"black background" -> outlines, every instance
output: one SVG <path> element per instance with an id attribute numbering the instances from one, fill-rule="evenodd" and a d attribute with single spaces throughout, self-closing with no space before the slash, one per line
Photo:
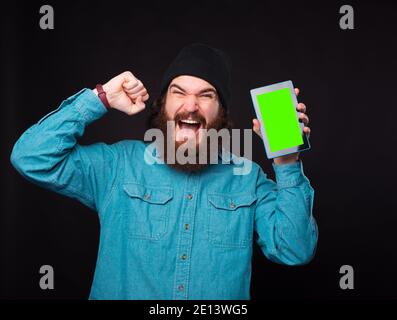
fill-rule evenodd
<path id="1" fill-rule="evenodd" d="M 130 70 L 143 81 L 153 99 L 158 93 L 160 78 L 168 64 L 184 45 L 194 42 L 202 42 L 226 50 L 233 62 L 233 90 L 232 117 L 237 128 L 250 128 L 254 113 L 249 94 L 249 89 L 290 79 L 302 90 L 299 99 L 307 105 L 310 118 L 312 151 L 302 154 L 305 172 L 315 190 L 314 212 L 320 232 L 317 254 L 308 266 L 291 268 L 270 263 L 255 246 L 252 280 L 252 299 L 396 299 L 397 235 L 396 159 L 393 150 L 396 146 L 396 54 L 397 4 L 390 2 L 324 2 L 246 1 L 181 2 L 155 1 L 115 1 L 16 1 L 1 5 L 1 186 L 0 247 L 0 299 L 84 299 L 88 297 L 96 260 L 100 224 L 95 213 L 77 202 L 34 186 L 18 175 L 9 162 L 12 146 L 25 130 L 59 105 L 61 101 L 85 87 L 91 88 L 126 70 Z M 80 143 L 87 144 L 102 141 L 110 143 L 123 139 L 143 139 L 147 111 L 132 117 L 113 110 L 89 127 Z M 42 291 L 39 286 L 39 267 L 47 263 L 55 269 L 55 290 Z M 355 14 L 355 30 L 341 30 L 339 26 L 339 8 L 344 4 L 352 4 Z M 55 13 L 55 30 L 41 30 L 39 26 L 39 8 L 46 3 L 52 5 Z M 355 273 L 355 290 L 341 290 L 339 286 L 339 268 L 345 264 L 353 266 Z M 254 136 L 254 158 L 272 178 L 271 162 L 265 158 L 262 142 Z"/>

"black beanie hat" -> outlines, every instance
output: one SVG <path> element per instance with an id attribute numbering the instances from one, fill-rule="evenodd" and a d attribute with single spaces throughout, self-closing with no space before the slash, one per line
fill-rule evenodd
<path id="1" fill-rule="evenodd" d="M 200 78 L 208 82 L 215 87 L 220 98 L 222 106 L 226 108 L 229 105 L 231 96 L 231 65 L 229 57 L 221 50 L 200 43 L 196 43 L 187 46 L 182 49 L 172 63 L 171 63 L 163 76 L 160 89 L 162 94 L 167 90 L 170 83 L 174 78 L 183 75 L 188 75 Z"/>

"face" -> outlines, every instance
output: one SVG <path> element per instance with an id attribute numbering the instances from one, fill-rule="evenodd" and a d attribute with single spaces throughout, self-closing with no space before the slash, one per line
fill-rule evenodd
<path id="1" fill-rule="evenodd" d="M 174 137 L 176 142 L 181 142 L 192 139 L 196 139 L 197 144 L 200 144 L 202 137 L 199 129 L 208 129 L 209 124 L 216 122 L 220 108 L 221 108 L 216 90 L 211 84 L 204 80 L 193 76 L 184 75 L 173 79 L 168 87 L 165 105 L 165 112 L 168 119 L 175 121 L 175 133 Z"/>
<path id="2" fill-rule="evenodd" d="M 167 156 L 169 153 L 168 147 L 164 148 L 164 160 L 167 164 L 176 169 L 189 172 L 201 170 L 207 166 L 210 162 L 209 156 L 206 163 L 199 163 L 198 159 L 202 152 L 202 148 L 207 149 L 207 156 L 210 154 L 209 149 L 211 146 L 202 129 L 214 129 L 217 131 L 224 128 L 231 129 L 232 125 L 225 110 L 220 104 L 218 96 L 214 87 L 204 80 L 191 76 L 180 76 L 171 82 L 164 97 L 158 99 L 150 123 L 151 128 L 158 128 L 162 131 L 166 142 L 174 144 L 173 153 L 181 146 L 187 144 L 190 150 L 195 149 L 195 153 L 197 157 L 195 163 L 179 163 L 178 158 L 174 156 L 175 162 L 169 162 Z M 169 121 L 173 122 L 175 128 L 169 137 L 167 125 Z"/>

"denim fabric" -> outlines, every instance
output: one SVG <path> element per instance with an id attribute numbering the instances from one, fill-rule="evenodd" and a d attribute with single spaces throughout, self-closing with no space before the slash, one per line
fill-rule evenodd
<path id="1" fill-rule="evenodd" d="M 147 164 L 144 157 L 156 157 L 143 141 L 125 140 L 111 145 L 100 143 L 85 146 L 77 144 L 77 139 L 83 135 L 86 126 L 103 116 L 107 111 L 92 90 L 84 89 L 63 102 L 60 107 L 44 117 L 25 132 L 15 144 L 11 156 L 12 165 L 28 180 L 40 186 L 78 200 L 98 213 L 101 228 L 99 249 L 95 273 L 89 299 L 249 299 L 253 242 L 257 242 L 266 257 L 276 263 L 291 265 L 307 264 L 314 255 L 318 235 L 317 226 L 312 214 L 314 192 L 303 172 L 301 161 L 285 165 L 272 165 L 276 175 L 276 182 L 269 179 L 259 166 L 252 162 L 251 172 L 245 175 L 236 175 L 232 169 L 239 165 L 238 157 L 230 154 L 229 163 L 214 164 L 197 173 L 185 173 L 177 171 L 164 164 Z"/>

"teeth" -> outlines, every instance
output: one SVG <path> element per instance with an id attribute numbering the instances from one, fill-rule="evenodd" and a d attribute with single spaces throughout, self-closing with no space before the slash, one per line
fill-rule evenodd
<path id="1" fill-rule="evenodd" d="M 199 124 L 200 122 L 193 120 L 181 120 L 181 122 L 189 124 Z"/>

